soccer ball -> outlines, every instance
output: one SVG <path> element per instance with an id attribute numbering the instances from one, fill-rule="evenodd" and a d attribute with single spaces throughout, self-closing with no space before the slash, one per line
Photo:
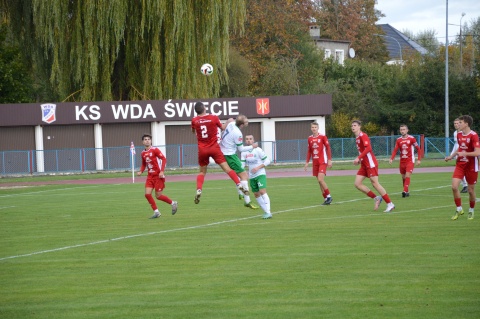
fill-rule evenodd
<path id="1" fill-rule="evenodd" d="M 208 76 L 212 74 L 213 72 L 213 66 L 210 64 L 206 63 L 202 65 L 201 69 L 201 73 Z"/>

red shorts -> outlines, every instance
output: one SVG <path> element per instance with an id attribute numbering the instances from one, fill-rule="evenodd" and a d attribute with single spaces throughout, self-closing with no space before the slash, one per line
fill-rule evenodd
<path id="1" fill-rule="evenodd" d="M 369 168 L 364 165 L 361 165 L 357 173 L 357 175 L 363 176 L 368 178 L 378 176 L 378 167 Z"/>
<path id="2" fill-rule="evenodd" d="M 313 162 L 312 171 L 312 176 L 313 176 L 317 177 L 319 173 L 322 173 L 326 175 L 327 169 L 327 164 L 320 164 L 319 161 L 315 161 Z"/>
<path id="3" fill-rule="evenodd" d="M 198 160 L 199 166 L 207 166 L 210 162 L 209 158 L 212 157 L 215 162 L 215 163 L 220 164 L 224 162 L 226 162 L 225 158 L 218 144 L 215 145 L 210 147 L 199 147 L 198 152 Z"/>
<path id="4" fill-rule="evenodd" d="M 473 185 L 477 183 L 478 176 L 478 172 L 475 171 L 474 167 L 469 167 L 465 165 L 461 165 L 461 166 L 457 165 L 455 168 L 452 178 L 463 179 L 464 176 L 468 185 Z"/>
<path id="5" fill-rule="evenodd" d="M 405 175 L 407 172 L 412 173 L 413 173 L 414 167 L 414 163 L 410 161 L 406 161 L 408 162 L 400 162 L 400 164 L 399 168 L 400 174 Z"/>
<path id="6" fill-rule="evenodd" d="M 157 175 L 148 175 L 147 178 L 145 185 L 145 188 L 151 188 L 156 189 L 154 190 L 158 192 L 161 191 L 165 188 L 165 178 L 161 178 Z"/>

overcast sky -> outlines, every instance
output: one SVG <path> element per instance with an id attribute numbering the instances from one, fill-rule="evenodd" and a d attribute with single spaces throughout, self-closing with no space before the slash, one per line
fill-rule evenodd
<path id="1" fill-rule="evenodd" d="M 407 29 L 413 32 L 414 35 L 421 31 L 430 30 L 435 30 L 438 41 L 444 43 L 446 35 L 446 0 L 377 0 L 376 8 L 384 13 L 385 17 L 378 21 L 379 24 L 389 24 L 401 32 Z M 459 33 L 459 26 L 462 12 L 466 13 L 462 20 L 462 26 L 467 22 L 471 25 L 471 20 L 476 19 L 480 16 L 480 0 L 448 0 L 448 23 L 457 25 L 448 25 L 449 42 L 454 40 L 455 35 Z"/>

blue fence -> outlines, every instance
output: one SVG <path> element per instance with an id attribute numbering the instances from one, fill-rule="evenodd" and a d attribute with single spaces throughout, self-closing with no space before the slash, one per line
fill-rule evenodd
<path id="1" fill-rule="evenodd" d="M 88 172 L 98 171 L 99 162 L 103 163 L 101 171 L 114 171 L 131 170 L 132 160 L 129 146 L 123 147 L 112 147 L 100 149 L 90 148 L 50 150 L 38 151 L 34 150 L 16 151 L 0 151 L 0 172 L 2 176 L 47 173 Z M 305 161 L 307 146 L 306 139 L 298 140 L 264 141 L 259 143 L 266 153 L 274 163 L 300 163 Z M 197 167 L 197 144 L 182 144 L 180 145 L 171 145 L 159 146 L 166 155 L 169 168 Z M 329 138 L 332 150 L 332 156 L 334 161 L 354 159 L 358 154 L 354 138 Z M 449 153 L 453 146 L 453 140 L 444 138 L 424 138 L 424 158 L 443 158 Z M 382 136 L 378 137 L 371 137 L 372 146 L 375 154 L 379 159 L 390 157 L 394 147 L 397 136 Z M 136 154 L 133 159 L 134 168 L 138 169 L 141 164 L 140 155 L 143 147 L 136 147 Z M 416 135 L 417 141 L 420 141 L 420 137 Z M 42 163 L 38 164 L 39 158 Z"/>

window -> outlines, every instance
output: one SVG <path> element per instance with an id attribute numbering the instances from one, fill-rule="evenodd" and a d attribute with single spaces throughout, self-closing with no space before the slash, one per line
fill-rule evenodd
<path id="1" fill-rule="evenodd" d="M 331 57 L 331 51 L 329 49 L 325 49 L 325 51 L 324 58 L 327 59 Z"/>
<path id="2" fill-rule="evenodd" d="M 344 61 L 344 51 L 342 50 L 336 50 L 335 53 L 335 59 L 338 63 L 343 65 Z"/>

